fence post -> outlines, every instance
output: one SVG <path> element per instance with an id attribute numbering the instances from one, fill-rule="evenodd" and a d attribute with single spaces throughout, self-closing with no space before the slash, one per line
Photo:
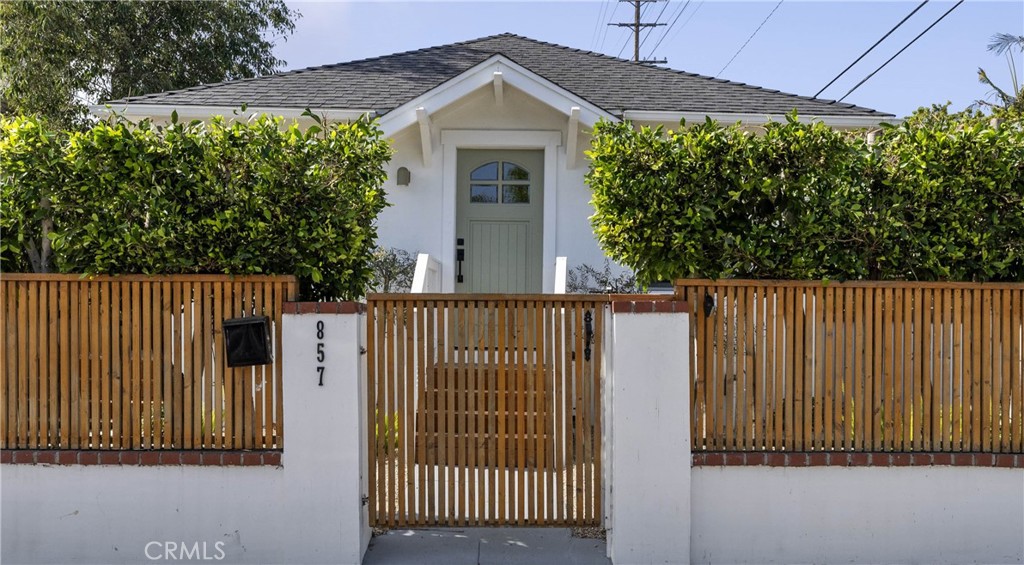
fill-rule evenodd
<path id="1" fill-rule="evenodd" d="M 283 383 L 285 426 L 289 438 L 283 455 L 285 500 L 304 516 L 290 525 L 282 538 L 288 540 L 288 561 L 294 563 L 321 563 L 360 564 L 369 542 L 370 532 L 367 509 L 363 502 L 366 460 L 365 356 L 361 353 L 365 337 L 365 306 L 354 303 L 287 303 L 283 317 Z"/>
<path id="2" fill-rule="evenodd" d="M 614 564 L 685 563 L 690 562 L 690 489 L 691 461 L 689 370 L 689 320 L 686 302 L 643 302 L 617 301 L 612 303 L 611 336 L 605 361 L 608 368 L 605 409 L 608 474 L 605 486 L 608 505 L 605 524 L 608 530 L 608 555 Z"/>

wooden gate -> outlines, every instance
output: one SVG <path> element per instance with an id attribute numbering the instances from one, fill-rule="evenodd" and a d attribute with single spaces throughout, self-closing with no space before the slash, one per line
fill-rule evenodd
<path id="1" fill-rule="evenodd" d="M 371 525 L 382 527 L 496 525 L 599 525 L 601 521 L 601 430 L 600 367 L 605 297 L 561 295 L 393 295 L 378 294 L 369 296 L 367 318 L 369 470 L 369 512 Z"/>

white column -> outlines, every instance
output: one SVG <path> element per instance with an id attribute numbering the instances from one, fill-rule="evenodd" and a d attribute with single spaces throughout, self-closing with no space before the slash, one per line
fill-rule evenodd
<path id="1" fill-rule="evenodd" d="M 287 561 L 293 563 L 315 563 L 360 564 L 370 538 L 367 508 L 363 505 L 366 453 L 366 421 L 364 359 L 361 350 L 365 335 L 365 316 L 357 313 L 361 306 L 352 303 L 318 304 L 296 304 L 299 313 L 283 315 L 283 387 L 285 447 L 283 457 L 285 476 L 285 503 L 303 516 L 283 526 L 282 539 L 288 540 Z"/>
<path id="2" fill-rule="evenodd" d="M 612 307 L 611 334 L 608 350 L 605 423 L 609 474 L 604 486 L 607 501 L 608 554 L 614 564 L 690 563 L 690 518 L 691 451 L 688 377 L 690 353 L 688 318 L 683 302 L 615 302 Z"/>

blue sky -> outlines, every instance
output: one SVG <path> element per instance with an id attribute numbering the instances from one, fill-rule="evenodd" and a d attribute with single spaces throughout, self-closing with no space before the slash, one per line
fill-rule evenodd
<path id="1" fill-rule="evenodd" d="M 640 51 L 647 58 L 655 42 L 662 41 L 652 56 L 667 59 L 669 67 L 804 95 L 813 95 L 921 2 L 861 2 L 773 0 L 749 2 L 691 0 L 682 13 L 686 0 L 649 3 L 644 21 L 676 22 L 675 26 L 655 29 Z M 612 0 L 595 1 L 445 2 L 288 2 L 303 14 L 293 35 L 275 49 L 288 69 L 335 63 L 454 42 L 505 32 L 573 47 L 630 58 L 632 47 L 630 31 L 604 24 L 632 20 L 632 7 Z M 989 93 L 977 80 L 977 68 L 983 66 L 997 84 L 1008 88 L 1011 76 L 1006 58 L 985 50 L 991 36 L 999 31 L 1024 36 L 1024 2 L 967 0 L 869 81 L 844 100 L 902 116 L 920 106 L 949 101 L 959 110 Z M 951 1 L 932 0 L 820 97 L 838 99 L 955 4 Z M 726 69 L 722 69 L 763 21 L 764 25 Z M 1016 57 L 1017 78 L 1024 81 L 1024 57 Z"/>

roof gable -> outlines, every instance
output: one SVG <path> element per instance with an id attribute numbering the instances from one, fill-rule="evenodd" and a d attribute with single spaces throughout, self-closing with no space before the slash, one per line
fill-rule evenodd
<path id="1" fill-rule="evenodd" d="M 199 106 L 233 108 L 244 104 L 259 108 L 305 108 L 368 111 L 385 115 L 447 84 L 497 56 L 554 87 L 609 115 L 621 117 L 627 112 L 653 112 L 782 115 L 796 109 L 801 115 L 884 119 L 892 115 L 866 108 L 807 97 L 659 67 L 653 67 L 592 52 L 574 49 L 510 34 L 502 34 L 464 42 L 345 63 L 296 70 L 258 78 L 230 81 L 116 100 L 111 105 Z"/>
<path id="2" fill-rule="evenodd" d="M 397 131 L 417 121 L 416 111 L 421 107 L 429 114 L 433 114 L 478 89 L 492 84 L 496 73 L 501 73 L 502 83 L 518 88 L 529 95 L 568 116 L 574 107 L 581 109 L 579 120 L 585 125 L 592 126 L 601 118 L 614 119 L 611 114 L 521 66 L 501 55 L 494 55 L 442 84 L 388 112 L 380 119 L 384 132 Z"/>

